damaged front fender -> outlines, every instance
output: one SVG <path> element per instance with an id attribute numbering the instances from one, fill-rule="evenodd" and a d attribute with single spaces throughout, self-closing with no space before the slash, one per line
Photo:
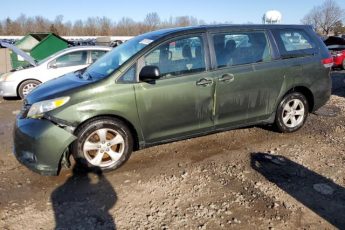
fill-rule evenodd
<path id="1" fill-rule="evenodd" d="M 14 154 L 19 161 L 30 169 L 44 175 L 57 175 L 59 170 L 60 165 L 59 165 L 63 154 L 67 151 L 70 144 L 78 138 L 71 132 L 46 119 L 21 119 L 17 118 L 14 130 Z"/>

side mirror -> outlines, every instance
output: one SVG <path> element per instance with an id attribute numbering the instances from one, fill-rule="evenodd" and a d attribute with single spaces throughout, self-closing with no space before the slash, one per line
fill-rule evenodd
<path id="1" fill-rule="evenodd" d="M 149 81 L 156 80 L 160 78 L 160 71 L 158 67 L 156 66 L 146 66 L 142 68 L 139 75 L 139 79 L 143 81 Z"/>
<path id="2" fill-rule="evenodd" d="M 48 68 L 54 69 L 58 68 L 57 64 L 55 63 L 57 62 L 53 62 L 49 64 Z"/>

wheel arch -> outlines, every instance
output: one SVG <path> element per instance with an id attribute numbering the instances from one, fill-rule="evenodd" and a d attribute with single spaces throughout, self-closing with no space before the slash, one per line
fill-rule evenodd
<path id="1" fill-rule="evenodd" d="M 123 117 L 117 115 L 111 114 L 106 114 L 102 115 L 97 115 L 89 118 L 80 123 L 76 128 L 73 133 L 75 135 L 77 135 L 79 131 L 81 126 L 89 122 L 91 122 L 100 119 L 115 119 L 119 120 L 125 124 L 129 129 L 132 135 L 133 139 L 133 151 L 139 150 L 140 149 L 138 132 L 133 124 L 128 120 Z"/>
<path id="2" fill-rule="evenodd" d="M 283 98 L 287 95 L 291 93 L 298 92 L 302 94 L 306 97 L 308 103 L 309 111 L 310 112 L 312 112 L 314 108 L 314 96 L 311 90 L 308 88 L 304 86 L 296 86 L 292 88 L 285 93 L 282 98 Z"/>
<path id="3" fill-rule="evenodd" d="M 16 90 L 17 96 L 19 97 L 20 96 L 19 93 L 19 89 L 22 84 L 27 81 L 31 81 L 30 80 L 41 82 L 39 83 L 42 84 L 42 81 L 39 80 L 34 78 L 28 78 L 30 79 L 25 79 L 18 83 Z"/>

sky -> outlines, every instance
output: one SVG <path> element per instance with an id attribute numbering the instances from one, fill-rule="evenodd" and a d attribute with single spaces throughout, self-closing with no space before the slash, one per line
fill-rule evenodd
<path id="1" fill-rule="evenodd" d="M 157 12 L 162 20 L 172 17 L 189 15 L 203 20 L 207 23 L 218 22 L 226 22 L 238 24 L 243 23 L 261 23 L 261 19 L 264 13 L 269 10 L 277 10 L 281 12 L 283 17 L 282 23 L 287 24 L 299 24 L 301 20 L 314 6 L 323 4 L 324 0 L 238 0 L 209 0 L 205 1 L 199 0 L 175 0 L 171 1 L 157 0 L 125 0 L 119 1 L 113 0 L 86 0 L 82 1 L 74 0 L 60 0 L 56 1 L 48 0 L 6 0 L 1 2 L 0 7 L 0 21 L 10 16 L 11 20 L 16 18 L 23 14 L 27 16 L 42 16 L 53 21 L 57 15 L 63 15 L 64 22 L 69 21 L 73 22 L 79 19 L 84 20 L 90 17 L 101 17 L 106 16 L 114 21 L 118 21 L 123 17 L 129 17 L 137 21 L 142 21 L 149 12 Z M 340 7 L 345 8 L 345 0 L 336 0 Z"/>

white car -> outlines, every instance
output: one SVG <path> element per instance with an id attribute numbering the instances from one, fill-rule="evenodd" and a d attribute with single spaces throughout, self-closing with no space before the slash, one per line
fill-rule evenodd
<path id="1" fill-rule="evenodd" d="M 7 47 L 11 49 L 16 53 L 24 58 L 31 65 L 20 69 L 13 70 L 0 76 L 0 96 L 5 97 L 17 97 L 24 98 L 36 87 L 40 84 L 68 73 L 83 69 L 92 63 L 104 54 L 112 49 L 111 47 L 95 46 L 78 46 L 65 49 L 54 54 L 39 62 L 38 62 L 21 50 L 7 43 L 1 43 L 1 46 Z"/>

